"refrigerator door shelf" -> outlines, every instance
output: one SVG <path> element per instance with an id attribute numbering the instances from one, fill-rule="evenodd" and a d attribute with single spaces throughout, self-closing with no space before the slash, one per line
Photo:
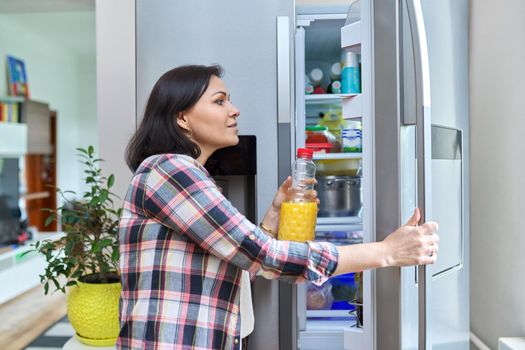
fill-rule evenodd
<path id="1" fill-rule="evenodd" d="M 342 27 L 341 32 L 341 46 L 345 49 L 352 52 L 359 54 L 361 53 L 361 20 L 356 22 L 352 23 Z"/>
<path id="2" fill-rule="evenodd" d="M 362 117 L 363 115 L 362 94 L 356 94 L 356 96 L 343 99 L 342 104 L 342 108 L 343 118 L 348 119 Z"/>

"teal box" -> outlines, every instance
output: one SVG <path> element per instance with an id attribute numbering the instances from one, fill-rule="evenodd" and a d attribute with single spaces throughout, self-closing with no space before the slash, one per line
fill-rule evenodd
<path id="1" fill-rule="evenodd" d="M 361 93 L 360 71 L 359 67 L 344 67 L 341 74 L 341 93 Z"/>

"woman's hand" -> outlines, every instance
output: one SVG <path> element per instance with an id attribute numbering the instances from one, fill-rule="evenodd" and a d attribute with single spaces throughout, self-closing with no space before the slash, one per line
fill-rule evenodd
<path id="1" fill-rule="evenodd" d="M 397 266 L 420 265 L 433 264 L 437 258 L 438 246 L 439 238 L 437 234 L 438 226 L 436 222 L 427 222 L 419 226 L 416 226 L 420 219 L 420 211 L 416 208 L 412 216 L 404 226 L 402 226 L 385 238 L 382 243 L 384 244 L 386 255 L 386 266 Z"/>
<path id="2" fill-rule="evenodd" d="M 338 264 L 333 276 L 374 268 L 393 266 L 424 265 L 433 263 L 437 260 L 438 244 L 439 238 L 437 234 L 438 226 L 436 222 L 428 222 L 416 227 L 420 217 L 419 209 L 416 208 L 412 216 L 404 226 L 402 226 L 386 237 L 383 241 L 360 244 L 341 246 L 336 247 L 339 255 Z"/>
<path id="3" fill-rule="evenodd" d="M 282 203 L 286 198 L 289 190 L 292 185 L 292 179 L 289 175 L 281 185 L 276 193 L 272 202 L 272 207 L 279 211 Z M 306 191 L 306 198 L 311 200 L 316 201 L 317 205 L 319 204 L 319 200 L 317 197 L 317 191 L 313 190 Z M 314 179 L 310 179 L 306 180 L 308 184 L 316 185 L 318 180 Z"/>
<path id="4" fill-rule="evenodd" d="M 292 179 L 289 175 L 285 180 L 280 186 L 277 192 L 274 197 L 272 204 L 268 209 L 262 221 L 265 227 L 271 229 L 266 231 L 275 237 L 278 231 L 280 210 L 282 203 L 286 200 L 287 196 L 289 190 L 292 185 Z M 313 190 L 306 191 L 305 197 L 319 204 L 319 200 L 317 197 L 317 191 Z M 306 180 L 311 184 L 316 185 L 317 181 L 315 179 Z"/>

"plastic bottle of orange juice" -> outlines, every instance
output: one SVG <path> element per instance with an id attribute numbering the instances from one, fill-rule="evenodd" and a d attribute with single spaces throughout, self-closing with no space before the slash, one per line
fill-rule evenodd
<path id="1" fill-rule="evenodd" d="M 297 158 L 292 167 L 292 185 L 289 190 L 286 200 L 281 205 L 280 217 L 278 235 L 278 239 L 304 242 L 314 239 L 317 213 L 317 203 L 306 196 L 307 191 L 313 189 L 313 184 L 311 180 L 315 177 L 315 165 L 312 160 L 313 154 L 313 150 L 305 148 L 297 148 Z"/>

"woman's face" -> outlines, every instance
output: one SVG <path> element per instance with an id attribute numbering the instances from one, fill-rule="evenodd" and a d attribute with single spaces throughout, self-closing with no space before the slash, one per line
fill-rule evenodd
<path id="1" fill-rule="evenodd" d="M 216 76 L 212 76 L 207 89 L 195 105 L 188 110 L 180 114 L 177 120 L 178 125 L 186 130 L 192 140 L 198 144 L 204 154 L 210 155 L 216 150 L 224 147 L 236 145 L 239 141 L 238 136 L 237 118 L 241 112 L 231 103 L 229 94 L 223 81 Z"/>

